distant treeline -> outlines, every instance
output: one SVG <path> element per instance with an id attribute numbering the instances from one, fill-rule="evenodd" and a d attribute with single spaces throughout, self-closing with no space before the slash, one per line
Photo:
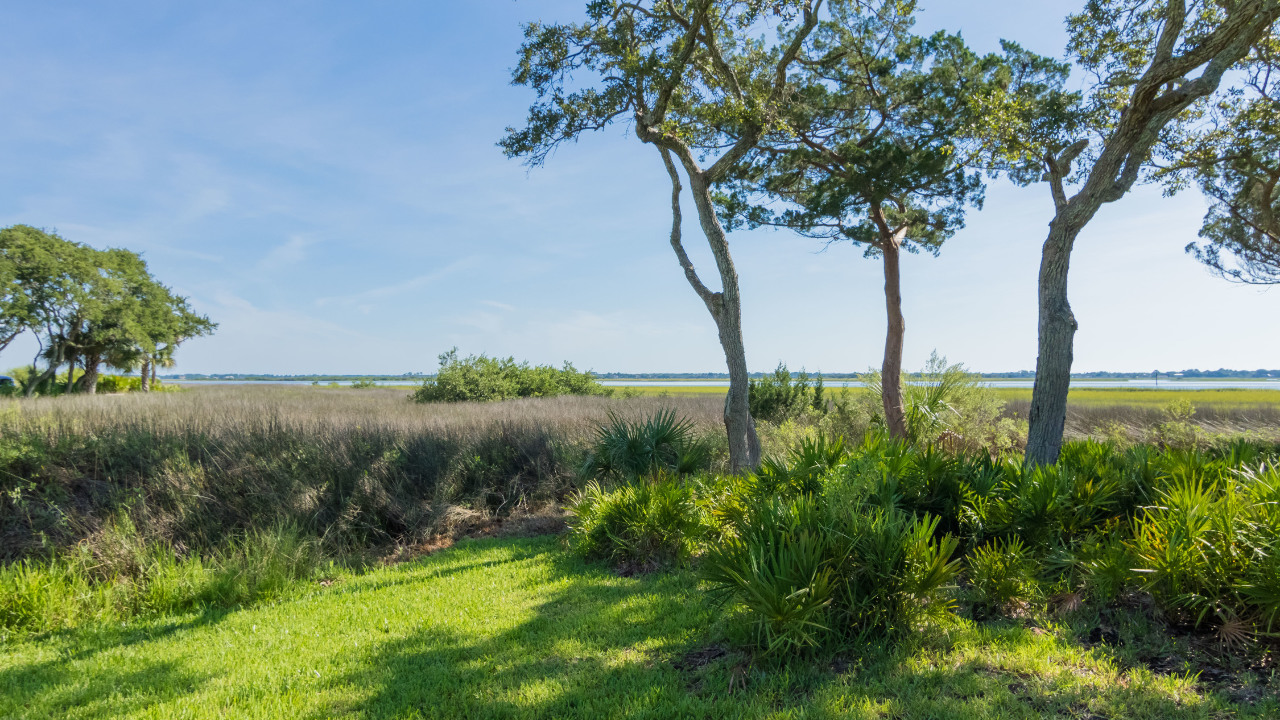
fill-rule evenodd
<path id="1" fill-rule="evenodd" d="M 399 381 L 421 382 L 436 376 L 428 373 L 407 373 L 399 375 L 287 375 L 265 374 L 209 374 L 185 373 L 161 376 L 170 380 L 296 381 L 302 382 Z M 1080 379 L 1147 379 L 1155 377 L 1175 379 L 1280 379 L 1280 370 L 1236 370 L 1228 369 L 1208 370 L 1191 369 L 1182 371 L 1124 372 L 1101 371 L 1072 373 L 1070 377 Z M 728 380 L 728 373 L 592 373 L 599 380 Z M 1035 371 L 1022 371 L 978 373 L 983 379 L 1034 379 Z M 863 373 L 817 373 L 826 379 L 858 379 Z M 774 373 L 752 372 L 749 377 L 758 379 Z M 906 377 L 916 379 L 922 377 L 922 373 L 905 373 Z M 798 377 L 800 372 L 794 372 L 792 377 Z"/>

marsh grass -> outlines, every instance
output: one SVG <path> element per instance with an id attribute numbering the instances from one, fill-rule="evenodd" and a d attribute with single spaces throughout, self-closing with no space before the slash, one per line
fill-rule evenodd
<path id="1" fill-rule="evenodd" d="M 712 433 L 720 418 L 721 402 L 716 398 L 636 398 L 624 400 L 574 397 L 440 405 L 411 404 L 402 389 L 215 387 L 176 393 L 40 399 L 11 402 L 0 414 L 0 560 L 51 552 L 95 535 L 107 519 L 125 512 L 144 538 L 171 543 L 177 554 L 221 547 L 224 540 L 248 530 L 288 524 L 324 541 L 326 548 L 336 552 L 415 541 L 444 529 L 455 507 L 492 517 L 559 500 L 577 484 L 586 448 L 598 427 L 611 417 L 640 419 L 668 407 L 689 419 L 696 433 Z"/>

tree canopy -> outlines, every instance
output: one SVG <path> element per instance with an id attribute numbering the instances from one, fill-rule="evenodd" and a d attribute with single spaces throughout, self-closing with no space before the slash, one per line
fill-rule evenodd
<path id="1" fill-rule="evenodd" d="M 26 392 L 31 393 L 50 382 L 62 365 L 84 369 L 79 388 L 94 393 L 99 368 L 104 365 L 129 370 L 142 366 L 145 376 L 158 356 L 186 340 L 212 332 L 217 325 L 190 309 L 189 302 L 155 279 L 141 255 L 117 247 L 101 251 L 24 224 L 0 230 L 0 281 L 5 282 L 0 307 L 2 349 L 23 332 L 32 332 L 40 345 L 40 355 L 47 363 L 46 371 L 30 382 Z"/>
<path id="2" fill-rule="evenodd" d="M 1280 284 L 1280 87 L 1280 39 L 1274 34 L 1255 45 L 1245 66 L 1245 82 L 1215 107 L 1211 114 L 1212 129 L 1185 164 L 1193 169 L 1192 176 L 1210 204 L 1200 235 L 1206 242 L 1189 244 L 1186 250 L 1227 280 L 1253 284 Z"/>

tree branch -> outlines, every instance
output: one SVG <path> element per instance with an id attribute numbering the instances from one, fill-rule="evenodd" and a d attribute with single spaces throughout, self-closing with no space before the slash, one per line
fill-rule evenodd
<path id="1" fill-rule="evenodd" d="M 701 280 L 683 246 L 681 229 L 682 217 L 680 202 L 681 185 L 678 171 L 668 149 L 659 146 L 659 151 L 672 182 L 672 227 L 670 237 L 670 243 L 689 283 L 714 317 L 719 318 L 721 295 L 710 290 Z"/>

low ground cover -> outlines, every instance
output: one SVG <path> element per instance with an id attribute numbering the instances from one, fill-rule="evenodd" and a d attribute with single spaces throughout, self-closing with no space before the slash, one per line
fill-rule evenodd
<path id="1" fill-rule="evenodd" d="M 556 538 L 469 541 L 421 560 L 337 578 L 268 605 L 231 612 L 192 613 L 127 624 L 89 627 L 16 641 L 6 638 L 0 658 L 0 717 L 31 718 L 324 718 L 529 718 L 928 717 L 973 718 L 1110 717 L 1175 719 L 1225 717 L 1268 718 L 1280 711 L 1273 668 L 1213 656 L 1185 638 L 1167 634 L 1124 607 L 1048 621 L 964 621 L 944 632 L 890 650 L 872 645 L 779 666 L 736 651 L 724 623 L 689 570 L 624 578 L 565 553 Z"/>

